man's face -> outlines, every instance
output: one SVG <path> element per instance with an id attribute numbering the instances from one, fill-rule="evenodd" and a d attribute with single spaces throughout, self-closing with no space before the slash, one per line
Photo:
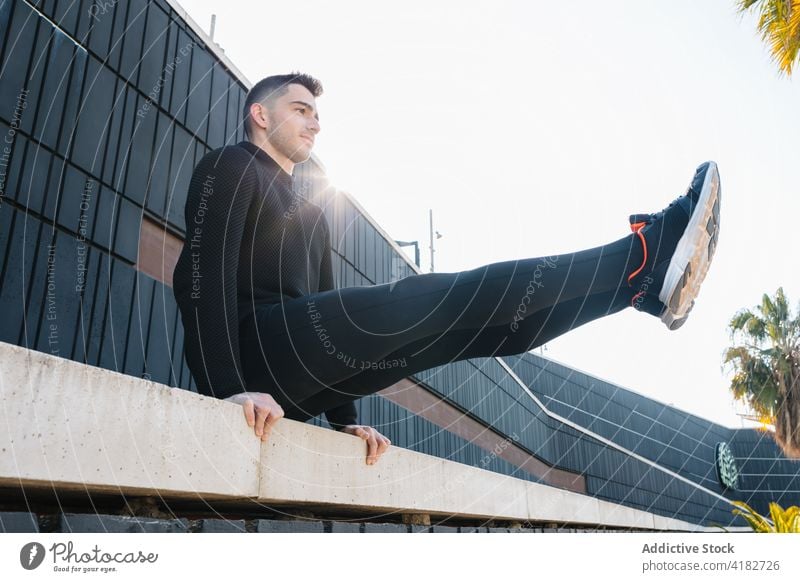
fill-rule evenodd
<path id="1" fill-rule="evenodd" d="M 294 163 L 300 163 L 308 159 L 314 144 L 315 136 L 320 130 L 319 118 L 314 97 L 304 86 L 297 84 L 290 84 L 284 94 L 270 102 L 265 102 L 265 111 L 268 122 L 267 132 L 268 140 L 276 150 Z"/>

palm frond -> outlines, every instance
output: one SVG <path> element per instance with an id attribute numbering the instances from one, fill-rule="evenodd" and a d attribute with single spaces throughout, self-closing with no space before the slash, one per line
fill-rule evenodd
<path id="1" fill-rule="evenodd" d="M 768 45 L 772 58 L 778 66 L 780 74 L 791 76 L 795 64 L 800 54 L 800 0 L 738 0 L 736 9 L 741 13 L 753 10 L 757 11 L 759 16 L 757 28 L 764 42 Z"/>
<path id="2" fill-rule="evenodd" d="M 800 533 L 800 507 L 796 506 L 789 507 L 784 510 L 777 502 L 770 502 L 769 507 L 772 524 L 766 517 L 762 516 L 758 513 L 746 503 L 741 501 L 731 501 L 738 508 L 731 511 L 733 514 L 742 516 L 750 525 L 755 532 L 762 533 Z"/>
<path id="3" fill-rule="evenodd" d="M 734 501 L 732 502 L 738 509 L 731 510 L 734 515 L 739 515 L 747 521 L 755 532 L 761 533 L 765 533 L 773 531 L 773 528 L 767 519 L 759 514 L 746 503 L 739 501 Z"/>
<path id="4" fill-rule="evenodd" d="M 774 439 L 789 458 L 800 458 L 800 306 L 797 314 L 793 314 L 783 288 L 779 288 L 773 296 L 764 294 L 759 305 L 752 309 L 741 309 L 730 319 L 729 330 L 733 344 L 723 352 L 723 365 L 733 370 L 730 385 L 733 398 L 744 403 L 767 423 L 775 426 Z"/>

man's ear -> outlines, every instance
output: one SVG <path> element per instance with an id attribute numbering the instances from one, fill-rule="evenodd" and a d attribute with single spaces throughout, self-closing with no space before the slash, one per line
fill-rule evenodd
<path id="1" fill-rule="evenodd" d="M 263 104 L 257 102 L 250 105 L 250 114 L 251 122 L 261 128 L 269 131 L 269 121 L 266 109 Z"/>

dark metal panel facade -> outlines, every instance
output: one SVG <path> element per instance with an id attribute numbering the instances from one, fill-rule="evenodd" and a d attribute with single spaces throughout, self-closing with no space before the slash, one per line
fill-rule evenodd
<path id="1" fill-rule="evenodd" d="M 733 500 L 743 500 L 763 513 L 768 513 L 768 501 L 776 501 L 785 505 L 800 505 L 800 461 L 785 459 L 768 433 L 750 429 L 734 430 L 650 399 L 634 392 L 592 377 L 537 355 L 528 353 L 505 358 L 508 364 L 548 409 L 708 489 Z M 709 511 L 709 504 L 701 493 L 678 481 L 672 481 L 663 492 L 664 507 L 668 509 L 671 497 L 687 503 L 680 509 L 690 521 L 700 519 L 724 523 L 723 516 L 730 511 L 724 505 L 720 506 L 721 515 Z M 718 480 L 715 455 L 717 443 L 726 442 L 731 446 L 740 474 L 739 487 L 733 490 L 723 487 Z M 597 462 L 586 466 L 587 476 L 599 476 L 592 468 L 597 466 L 603 472 L 616 471 L 616 476 L 610 481 L 619 481 L 626 471 L 617 469 L 619 461 L 606 452 L 597 457 Z M 586 479 L 590 491 L 601 498 L 614 489 L 609 487 L 604 479 Z M 625 477 L 636 480 L 625 485 L 645 492 L 649 488 L 641 468 Z M 658 493 L 659 482 L 655 482 L 653 492 Z M 655 507 L 661 507 L 662 501 L 656 498 Z"/>
<path id="2" fill-rule="evenodd" d="M 416 375 L 433 389 L 471 413 L 486 421 L 503 434 L 518 436 L 517 444 L 547 463 L 558 468 L 578 472 L 586 477 L 588 492 L 596 497 L 695 523 L 733 523 L 730 509 L 726 503 L 654 468 L 648 464 L 547 416 L 517 383 L 513 381 L 497 363 L 486 358 L 454 363 Z M 554 378 L 540 373 L 533 385 L 527 384 L 536 392 L 539 385 L 556 385 Z M 674 500 L 696 499 L 676 509 Z M 493 363 L 499 377 L 489 379 Z M 575 392 L 586 396 L 585 388 L 578 386 Z M 711 486 L 710 490 L 718 492 L 719 486 Z"/>

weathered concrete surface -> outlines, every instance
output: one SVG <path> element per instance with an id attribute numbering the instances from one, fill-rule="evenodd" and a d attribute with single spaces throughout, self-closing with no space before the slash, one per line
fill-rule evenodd
<path id="1" fill-rule="evenodd" d="M 157 495 L 165 500 L 191 498 L 239 500 L 244 503 L 279 505 L 308 505 L 317 510 L 345 508 L 379 519 L 381 512 L 393 516 L 410 513 L 534 522 L 666 530 L 711 530 L 572 492 L 508 476 L 392 446 L 375 466 L 365 465 L 366 443 L 358 437 L 285 419 L 277 424 L 268 443 L 262 444 L 245 421 L 240 406 L 0 342 L 0 486 L 33 486 L 90 491 Z"/>
<path id="2" fill-rule="evenodd" d="M 488 519 L 493 518 L 520 521 L 541 521 L 613 527 L 694 531 L 708 529 L 569 491 L 527 481 L 427 455 L 394 447 L 390 448 L 373 467 L 365 464 L 366 443 L 356 436 L 332 432 L 312 425 L 280 421 L 262 451 L 261 476 L 259 501 L 266 503 L 291 503 L 363 508 L 373 514 L 420 513 Z"/>
<path id="3" fill-rule="evenodd" d="M 0 342 L 0 485 L 41 485 L 94 491 L 156 493 L 171 497 L 253 497 L 257 492 L 260 442 L 245 422 L 240 406 L 177 389 Z"/>

